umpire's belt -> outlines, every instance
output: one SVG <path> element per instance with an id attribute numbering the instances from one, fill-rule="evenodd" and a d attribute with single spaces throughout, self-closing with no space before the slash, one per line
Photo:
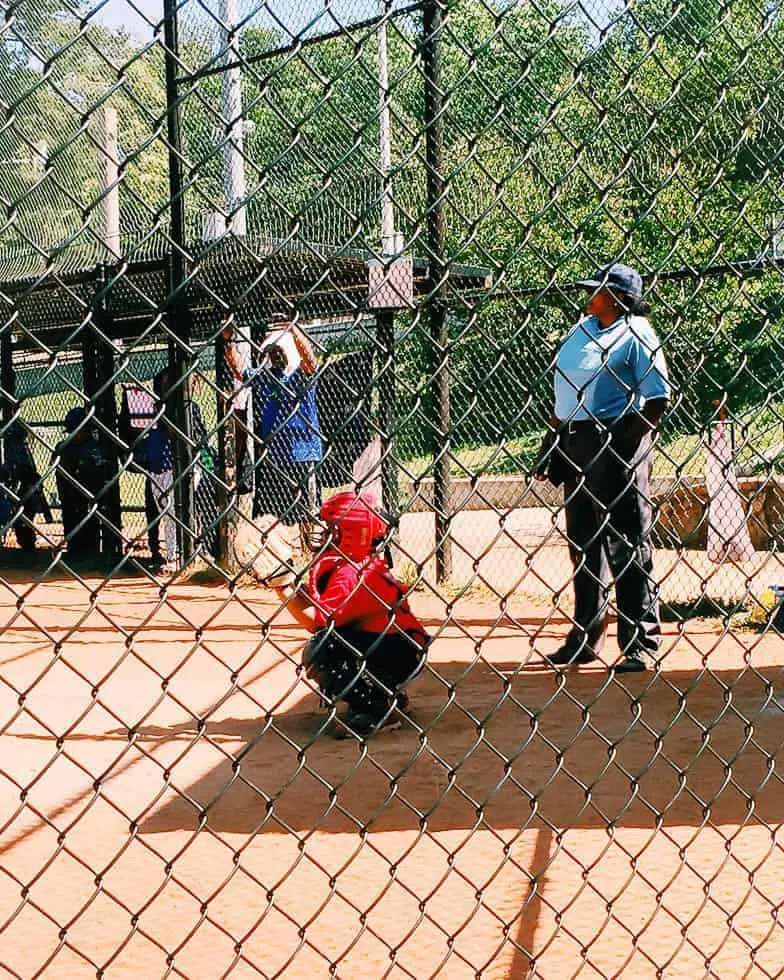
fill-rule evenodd
<path id="1" fill-rule="evenodd" d="M 585 436 L 598 435 L 605 436 L 616 424 L 618 420 L 614 418 L 602 420 L 575 420 L 564 422 L 560 425 L 558 431 L 567 436 L 572 436 L 581 435 Z"/>

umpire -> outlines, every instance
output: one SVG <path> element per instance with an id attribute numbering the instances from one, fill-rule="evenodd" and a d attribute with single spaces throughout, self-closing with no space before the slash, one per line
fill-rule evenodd
<path id="1" fill-rule="evenodd" d="M 558 352 L 555 365 L 553 431 L 544 441 L 534 476 L 564 485 L 567 536 L 574 570 L 575 608 L 573 626 L 562 648 L 547 659 L 558 668 L 595 661 L 604 645 L 611 578 L 615 583 L 619 642 L 622 658 L 614 668 L 619 673 L 646 671 L 648 657 L 656 654 L 660 632 L 657 585 L 654 578 L 651 536 L 653 516 L 649 487 L 654 437 L 671 395 L 664 352 L 647 318 L 640 273 L 628 266 L 617 262 L 579 284 L 591 291 L 586 315 L 569 331 Z"/>

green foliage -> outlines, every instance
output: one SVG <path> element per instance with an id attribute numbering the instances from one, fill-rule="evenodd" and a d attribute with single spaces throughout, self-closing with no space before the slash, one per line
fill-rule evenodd
<path id="1" fill-rule="evenodd" d="M 448 6 L 442 42 L 448 260 L 488 266 L 501 290 L 534 290 L 523 300 L 488 300 L 455 312 L 450 323 L 453 443 L 460 448 L 534 437 L 549 411 L 552 358 L 560 337 L 577 316 L 579 297 L 556 286 L 620 255 L 653 278 L 654 323 L 665 345 L 679 395 L 668 425 L 674 434 L 698 433 L 712 414 L 712 400 L 726 396 L 735 412 L 778 404 L 784 329 L 779 273 L 742 277 L 732 265 L 765 253 L 772 215 L 783 210 L 780 60 L 784 27 L 776 9 L 748 0 L 712 0 L 675 7 L 664 0 L 643 0 L 619 9 L 600 32 L 566 3 L 513 4 L 462 0 Z M 0 246 L 45 255 L 76 246 L 94 246 L 98 183 L 92 122 L 95 108 L 105 100 L 118 108 L 123 164 L 122 205 L 129 254 L 146 249 L 169 220 L 162 52 L 89 20 L 87 25 L 57 0 L 18 0 L 11 34 L 0 50 L 0 100 L 14 112 L 0 135 L 0 159 L 27 158 L 36 139 L 49 143 L 50 168 L 43 182 L 25 165 L 3 167 L 7 220 L 0 230 Z M 378 250 L 380 229 L 379 112 L 376 34 L 367 29 L 248 64 L 242 72 L 250 230 L 273 237 L 350 249 Z M 397 221 L 412 254 L 427 254 L 427 215 L 421 20 L 417 15 L 388 24 L 393 172 L 390 179 Z M 222 77 L 218 73 L 182 87 L 188 227 L 197 238 L 201 212 L 224 207 Z M 433 363 L 424 315 L 406 326 L 400 345 L 400 444 L 407 455 L 427 452 L 432 442 L 431 390 Z M 213 61 L 218 47 L 202 26 L 183 36 L 183 70 L 195 71 Z M 251 22 L 240 33 L 241 56 L 254 59 L 278 47 L 283 34 Z M 656 274 L 676 268 L 690 273 L 676 282 L 655 281 Z M 727 270 L 703 274 L 718 263 Z"/>
<path id="2" fill-rule="evenodd" d="M 124 250 L 132 257 L 137 241 L 148 242 L 166 204 L 168 192 L 166 149 L 159 136 L 165 105 L 160 51 L 142 49 L 124 33 L 107 29 L 93 20 L 84 25 L 77 13 L 54 0 L 21 0 L 15 6 L 12 29 L 0 51 L 0 101 L 9 111 L 9 124 L 0 131 L 1 173 L 7 220 L 0 228 L 0 245 L 42 262 L 47 254 L 67 256 L 74 249 L 84 254 L 71 262 L 90 265 L 102 257 L 96 222 L 100 209 L 99 161 L 101 154 L 98 126 L 100 106 L 112 106 L 118 111 L 121 166 L 120 196 L 125 228 L 130 231 Z M 46 144 L 46 160 L 36 156 L 41 140 Z"/>

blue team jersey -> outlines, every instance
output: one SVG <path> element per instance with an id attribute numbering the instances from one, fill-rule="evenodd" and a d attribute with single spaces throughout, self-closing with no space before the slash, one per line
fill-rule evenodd
<path id="1" fill-rule="evenodd" d="M 150 473 L 159 474 L 171 471 L 174 465 L 174 449 L 170 435 L 163 429 L 163 424 L 159 423 L 155 428 L 151 429 L 144 439 L 142 446 L 142 464 Z"/>
<path id="2" fill-rule="evenodd" d="M 575 325 L 564 340 L 557 354 L 554 385 L 556 417 L 563 420 L 613 419 L 631 410 L 639 410 L 651 399 L 670 398 L 671 392 L 665 358 L 656 335 L 647 319 L 638 315 L 622 318 L 604 329 L 596 317 L 586 317 Z"/>
<path id="3" fill-rule="evenodd" d="M 320 462 L 323 456 L 314 378 L 298 368 L 289 375 L 279 375 L 265 368 L 257 376 L 253 391 L 255 413 L 260 436 L 267 448 L 268 458 L 275 463 L 306 462 Z"/>

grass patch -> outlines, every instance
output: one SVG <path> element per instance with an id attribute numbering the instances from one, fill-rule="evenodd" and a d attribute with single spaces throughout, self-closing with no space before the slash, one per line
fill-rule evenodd
<path id="1" fill-rule="evenodd" d="M 784 403 L 748 410 L 731 421 L 736 463 L 740 472 L 764 474 L 780 468 L 784 454 Z M 528 474 L 538 454 L 543 430 L 536 429 L 513 438 L 502 439 L 494 443 L 466 442 L 452 450 L 450 468 L 453 478 L 474 478 L 480 475 L 495 476 Z M 72 389 L 31 395 L 22 402 L 22 415 L 36 433 L 30 442 L 39 472 L 45 472 L 51 463 L 52 448 L 65 435 L 61 427 L 51 424 L 62 420 L 69 409 L 81 403 L 80 397 Z M 703 476 L 707 453 L 707 436 L 704 431 L 684 432 L 682 428 L 675 430 L 665 423 L 654 458 L 653 473 L 655 477 Z M 399 471 L 401 478 L 433 478 L 433 458 L 429 452 L 400 458 Z M 206 424 L 215 440 L 215 399 L 211 387 L 215 376 L 204 370 L 205 381 L 197 396 Z M 129 473 L 120 479 L 123 506 L 143 506 L 143 480 Z M 55 480 L 52 474 L 45 482 L 45 492 L 50 500 L 56 496 Z M 119 407 L 120 390 L 118 385 L 117 398 Z M 411 444 L 408 438 L 400 442 Z"/>
<path id="2" fill-rule="evenodd" d="M 690 600 L 662 602 L 660 613 L 663 622 L 682 622 L 694 619 L 716 619 L 729 620 L 734 617 L 745 616 L 748 612 L 747 599 L 738 597 L 726 599 L 716 599 L 704 595 Z"/>
<path id="3" fill-rule="evenodd" d="M 731 422 L 736 465 L 741 471 L 766 473 L 784 456 L 784 405 L 749 412 Z M 450 472 L 455 477 L 471 477 L 479 474 L 496 475 L 513 475 L 529 472 L 538 453 L 543 433 L 536 431 L 496 444 L 475 444 L 454 449 Z M 666 425 L 658 441 L 654 458 L 653 473 L 654 477 L 702 476 L 705 470 L 708 434 L 703 432 L 668 431 Z M 402 464 L 415 476 L 432 476 L 432 456 L 419 455 Z"/>
<path id="4" fill-rule="evenodd" d="M 181 580 L 190 585 L 207 586 L 213 586 L 226 585 L 230 577 L 219 569 L 205 563 L 195 568 L 191 571 L 186 570 Z"/>
<path id="5" fill-rule="evenodd" d="M 505 440 L 497 444 L 480 444 L 465 446 L 453 451 L 450 466 L 451 474 L 457 478 L 469 478 L 478 474 L 513 475 L 529 472 L 538 452 L 542 437 L 540 432 L 534 432 L 512 439 Z M 433 477 L 433 457 L 429 454 L 412 457 L 402 462 L 401 466 L 414 477 Z"/>
<path id="6" fill-rule="evenodd" d="M 479 475 L 516 475 L 528 473 L 538 453 L 543 433 L 538 430 L 494 444 L 469 444 L 453 450 L 450 471 L 454 478 L 469 478 Z M 750 411 L 732 421 L 732 428 L 736 465 L 745 472 L 769 472 L 773 461 L 782 457 L 775 450 L 784 440 L 784 404 Z M 652 473 L 655 477 L 700 476 L 704 474 L 707 452 L 707 433 L 699 432 L 669 431 L 666 425 L 658 441 Z M 422 454 L 401 462 L 401 466 L 415 477 L 433 477 L 433 462 L 431 454 Z"/>

